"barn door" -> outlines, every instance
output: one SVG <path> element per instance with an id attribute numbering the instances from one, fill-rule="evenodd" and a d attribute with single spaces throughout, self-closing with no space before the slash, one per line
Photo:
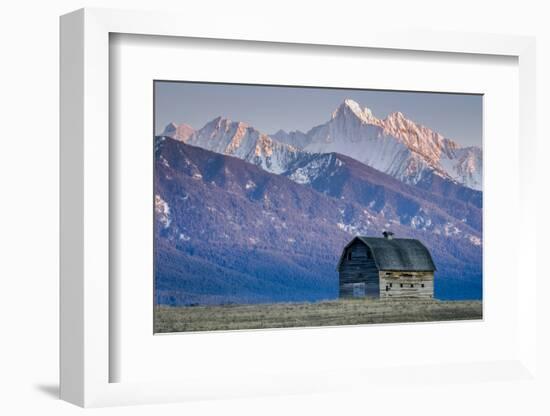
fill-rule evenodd
<path id="1" fill-rule="evenodd" d="M 366 292 L 365 283 L 354 283 L 353 286 L 353 297 L 365 297 Z"/>

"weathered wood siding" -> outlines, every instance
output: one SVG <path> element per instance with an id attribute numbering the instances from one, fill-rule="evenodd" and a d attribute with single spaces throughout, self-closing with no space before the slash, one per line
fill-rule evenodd
<path id="1" fill-rule="evenodd" d="M 374 297 L 378 298 L 380 293 L 379 278 L 379 272 L 371 253 L 366 245 L 356 240 L 347 250 L 343 261 L 339 270 L 339 295 L 341 298 L 362 297 Z M 349 259 L 349 253 L 351 253 L 351 259 Z"/>
<path id="2" fill-rule="evenodd" d="M 427 272 L 379 271 L 380 281 L 380 298 L 404 297 L 427 298 L 433 298 L 434 290 L 434 272 Z"/>

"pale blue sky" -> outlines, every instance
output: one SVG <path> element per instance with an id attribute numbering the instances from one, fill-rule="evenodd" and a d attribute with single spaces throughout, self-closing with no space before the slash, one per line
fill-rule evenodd
<path id="1" fill-rule="evenodd" d="M 268 134 L 275 133 L 278 129 L 307 131 L 311 128 L 329 120 L 332 113 L 344 99 L 350 98 L 371 109 L 376 117 L 383 118 L 392 112 L 401 111 L 408 118 L 431 128 L 463 145 L 472 145 L 481 146 L 482 134 L 482 95 L 365 90 L 268 86 L 233 84 L 196 83 L 161 81 L 155 81 L 155 133 L 159 134 L 169 122 L 186 123 L 197 129 L 218 116 L 246 122 L 263 132 Z"/>

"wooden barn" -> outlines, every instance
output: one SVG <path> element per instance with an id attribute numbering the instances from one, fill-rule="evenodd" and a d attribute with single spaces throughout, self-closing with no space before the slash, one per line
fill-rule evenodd
<path id="1" fill-rule="evenodd" d="M 403 297 L 432 298 L 434 293 L 434 274 L 436 268 L 429 251 L 420 241 L 413 239 L 393 238 L 393 233 L 384 231 L 383 238 L 357 236 L 347 244 L 344 248 L 337 267 L 339 274 L 339 297 L 344 298 L 363 297 L 382 298 Z"/>

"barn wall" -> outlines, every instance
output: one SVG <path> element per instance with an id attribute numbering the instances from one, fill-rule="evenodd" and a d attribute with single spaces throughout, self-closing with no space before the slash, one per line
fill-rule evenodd
<path id="1" fill-rule="evenodd" d="M 380 298 L 406 297 L 427 298 L 433 298 L 434 290 L 434 272 L 399 272 L 379 271 L 380 281 Z"/>
<path id="2" fill-rule="evenodd" d="M 347 251 L 340 268 L 339 291 L 340 297 L 347 298 L 354 297 L 354 285 L 360 284 L 364 284 L 365 292 L 365 296 L 370 297 L 379 297 L 380 290 L 378 269 L 372 257 L 368 257 L 369 249 L 362 243 L 357 241 L 347 249 L 352 252 L 352 260 L 347 260 Z"/>

